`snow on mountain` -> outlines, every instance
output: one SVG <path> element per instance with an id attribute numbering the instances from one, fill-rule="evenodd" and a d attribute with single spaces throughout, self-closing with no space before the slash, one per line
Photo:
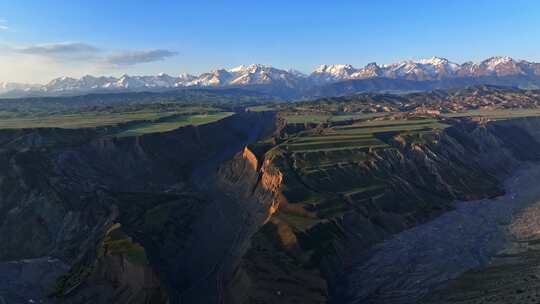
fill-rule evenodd
<path id="1" fill-rule="evenodd" d="M 351 74 L 351 78 L 354 79 L 370 78 L 379 77 L 383 76 L 383 71 L 379 65 L 376 65 L 378 64 L 374 62 L 368 64 L 363 68 L 355 72 L 355 73 Z"/>
<path id="2" fill-rule="evenodd" d="M 310 76 L 316 83 L 344 80 L 383 77 L 398 79 L 419 80 L 436 80 L 461 77 L 502 76 L 521 75 L 540 76 L 540 64 L 523 61 L 518 61 L 506 56 L 507 57 L 493 57 L 483 61 L 478 64 L 470 62 L 459 64 L 450 61 L 444 58 L 434 57 L 426 59 L 401 61 L 396 63 L 386 64 L 380 66 L 375 63 L 371 63 L 362 68 L 357 69 L 350 65 L 321 65 Z"/>
<path id="3" fill-rule="evenodd" d="M 386 77 L 393 78 L 401 78 L 413 80 L 426 80 L 429 68 L 425 68 L 424 66 L 413 61 L 404 61 L 401 62 L 383 66 L 384 74 Z"/>
<path id="4" fill-rule="evenodd" d="M 445 78 L 455 76 L 457 71 L 460 69 L 460 65 L 452 62 L 444 58 L 437 57 L 433 57 L 429 59 L 423 59 L 416 62 L 420 64 L 425 68 L 431 69 L 431 76 L 438 78 Z"/>
<path id="5" fill-rule="evenodd" d="M 404 61 L 398 63 L 383 65 L 383 76 L 391 78 L 400 78 L 412 80 L 434 80 L 444 78 L 454 77 L 459 69 L 460 67 L 458 64 L 451 62 L 444 58 L 437 57 L 433 57 L 428 59 L 423 59 L 415 61 L 412 60 Z"/>
<path id="6" fill-rule="evenodd" d="M 181 73 L 176 79 L 174 85 L 176 87 L 181 87 L 186 86 L 186 84 L 196 79 L 197 77 L 193 75 L 185 73 Z"/>
<path id="7" fill-rule="evenodd" d="M 464 77 L 481 77 L 485 76 L 498 77 L 519 75 L 532 76 L 540 76 L 540 64 L 500 56 L 489 58 L 479 63 L 468 62 L 461 64 L 454 63 L 444 58 L 436 57 L 417 60 L 408 60 L 390 64 L 379 65 L 373 62 L 361 68 L 356 68 L 349 64 L 320 65 L 309 76 L 294 70 L 285 70 L 259 64 L 243 65 L 229 69 L 218 69 L 196 76 L 185 73 L 175 77 L 163 73 L 153 76 L 136 76 L 124 75 L 118 78 L 114 77 L 97 77 L 88 75 L 79 79 L 68 77 L 57 78 L 42 86 L 11 83 L 0 83 L 0 94 L 12 91 L 41 92 L 51 93 L 60 92 L 88 92 L 94 90 L 130 90 L 161 89 L 183 87 L 208 87 L 268 85 L 296 88 L 322 85 L 333 82 L 356 79 L 363 79 L 379 77 L 413 80 L 437 80 Z"/>
<path id="8" fill-rule="evenodd" d="M 81 78 L 78 82 L 78 87 L 81 88 L 87 88 L 96 89 L 104 87 L 107 84 L 111 82 L 115 81 L 115 79 L 111 77 L 95 77 L 90 75 L 86 75 Z"/>
<path id="9" fill-rule="evenodd" d="M 76 78 L 68 77 L 64 76 L 64 77 L 57 78 L 52 80 L 44 86 L 43 86 L 42 90 L 47 91 L 45 92 L 54 91 L 58 92 L 67 91 L 77 90 L 81 87 L 80 83 L 80 80 L 74 79 Z"/>
<path id="10" fill-rule="evenodd" d="M 250 65 L 243 65 L 227 70 L 223 69 L 215 70 L 209 73 L 204 73 L 190 81 L 184 82 L 182 83 L 186 86 L 235 86 L 258 85 L 283 85 L 289 87 L 294 87 L 300 79 L 305 78 L 305 76 L 295 71 L 288 71 L 279 69 L 269 66 L 258 64 L 252 64 Z"/>
<path id="11" fill-rule="evenodd" d="M 279 80 L 282 75 L 279 70 L 273 68 L 265 65 L 252 64 L 247 66 L 243 65 L 237 67 L 229 70 L 229 72 L 233 74 L 233 79 L 228 83 L 231 85 L 238 85 L 261 84 L 271 84 L 274 79 Z"/>
<path id="12" fill-rule="evenodd" d="M 478 70 L 478 76 L 483 76 L 487 75 L 492 76 L 499 76 L 518 75 L 525 74 L 525 71 L 521 67 L 519 62 L 507 56 L 492 57 L 480 63 Z"/>
<path id="13" fill-rule="evenodd" d="M 228 84 L 231 79 L 233 78 L 233 74 L 224 69 L 218 69 L 208 73 L 204 73 L 197 77 L 191 81 L 186 83 L 186 86 L 220 86 Z"/>
<path id="14" fill-rule="evenodd" d="M 349 64 L 340 64 L 328 65 L 324 64 L 319 66 L 309 77 L 319 83 L 329 82 L 333 81 L 342 80 L 352 79 L 352 75 L 359 71 Z"/>
<path id="15" fill-rule="evenodd" d="M 501 57 L 492 57 L 482 62 L 481 65 L 484 65 L 488 70 L 492 71 L 496 71 L 498 67 L 502 66 L 502 65 L 506 66 L 511 65 L 515 65 L 516 63 L 513 59 L 507 56 L 503 56 Z"/>
<path id="16" fill-rule="evenodd" d="M 253 64 L 248 66 L 243 65 L 229 70 L 235 77 L 229 83 L 229 85 L 259 85 L 263 84 L 282 85 L 288 87 L 295 87 L 300 79 L 304 78 L 304 75 L 296 71 L 288 71 L 279 69 L 269 66 L 257 64 Z"/>
<path id="17" fill-rule="evenodd" d="M 446 59 L 437 57 L 415 61 L 410 60 L 380 66 L 376 63 L 370 63 L 363 68 L 357 69 L 352 66 L 347 64 L 327 65 L 320 65 L 310 76 L 317 82 L 322 82 L 379 77 L 400 78 L 414 80 L 428 80 L 454 76 L 459 69 L 459 65 L 455 63 L 450 62 Z"/>

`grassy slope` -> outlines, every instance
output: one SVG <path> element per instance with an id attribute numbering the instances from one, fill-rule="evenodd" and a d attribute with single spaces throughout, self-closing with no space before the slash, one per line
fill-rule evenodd
<path id="1" fill-rule="evenodd" d="M 209 114 L 205 114 L 187 115 L 174 118 L 176 119 L 160 122 L 152 122 L 140 124 L 116 134 L 116 136 L 121 137 L 143 135 L 143 134 L 164 132 L 173 130 L 177 128 L 189 125 L 199 125 L 208 123 L 216 121 L 227 117 L 234 114 L 231 112 L 219 112 L 221 113 Z"/>
<path id="2" fill-rule="evenodd" d="M 126 122 L 138 120 L 153 120 L 175 114 L 177 112 L 159 112 L 142 111 L 138 112 L 110 113 L 96 113 L 94 112 L 74 114 L 61 114 L 41 115 L 25 117 L 13 117 L 0 120 L 0 129 L 37 128 L 49 128 L 53 127 L 62 128 L 68 128 L 72 129 L 113 125 Z"/>

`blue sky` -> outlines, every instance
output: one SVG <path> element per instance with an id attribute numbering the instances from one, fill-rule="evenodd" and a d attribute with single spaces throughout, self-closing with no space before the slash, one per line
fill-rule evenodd
<path id="1" fill-rule="evenodd" d="M 90 73 L 111 75 L 168 73 L 172 75 L 187 72 L 195 74 L 220 67 L 227 68 L 242 64 L 261 63 L 308 72 L 323 63 L 349 63 L 359 67 L 371 62 L 386 63 L 400 60 L 439 56 L 458 62 L 481 60 L 494 55 L 507 55 L 517 58 L 540 62 L 540 1 L 484 1 L 480 0 L 428 1 L 318 1 L 282 0 L 264 1 L 107 1 L 95 0 L 89 1 L 3 0 L 0 4 L 0 81 L 19 81 L 42 82 L 61 75 L 78 76 Z"/>

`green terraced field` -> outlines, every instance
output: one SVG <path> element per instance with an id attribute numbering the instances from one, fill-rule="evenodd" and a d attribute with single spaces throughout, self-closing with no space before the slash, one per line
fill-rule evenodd
<path id="1" fill-rule="evenodd" d="M 394 132 L 399 132 L 407 134 L 427 134 L 436 130 L 444 129 L 448 126 L 433 119 L 424 119 L 422 120 L 382 120 L 361 122 L 350 125 L 332 127 L 324 130 L 322 134 L 317 134 L 303 133 L 287 142 L 286 148 L 290 151 L 295 152 L 337 151 L 344 149 L 358 149 L 381 148 L 387 147 L 387 145 L 375 136 L 379 133 Z"/>
<path id="2" fill-rule="evenodd" d="M 386 115 L 388 113 L 367 113 L 345 114 L 316 113 L 299 113 L 301 114 L 293 113 L 287 113 L 283 116 L 289 124 L 298 124 L 313 123 L 318 124 L 328 122 L 337 122 L 351 120 L 369 119 Z"/>
<path id="3" fill-rule="evenodd" d="M 362 191 L 369 190 L 370 185 L 357 179 L 358 177 L 359 164 L 368 159 L 370 151 L 391 148 L 386 142 L 385 137 L 400 133 L 411 143 L 424 141 L 431 135 L 449 126 L 433 119 L 418 119 L 414 120 L 383 120 L 358 122 L 354 124 L 304 131 L 286 141 L 281 147 L 290 153 L 293 160 L 294 168 L 299 177 L 316 189 L 339 189 L 340 194 L 358 196 Z M 357 189 L 360 184 L 361 189 Z"/>
<path id="4" fill-rule="evenodd" d="M 356 114 L 347 114 L 333 115 L 330 119 L 331 122 L 336 122 L 350 120 L 370 119 L 372 118 L 381 117 L 388 114 L 389 113 L 360 113 Z"/>
<path id="5" fill-rule="evenodd" d="M 293 114 L 287 113 L 289 114 L 284 115 L 286 121 L 290 124 L 296 124 L 315 123 L 317 124 L 326 122 L 330 119 L 331 115 L 329 114 Z"/>
<path id="6" fill-rule="evenodd" d="M 279 215 L 280 219 L 298 231 L 307 231 L 335 217 L 339 217 L 348 208 L 349 204 L 356 204 L 360 209 L 375 203 L 383 197 L 389 188 L 384 180 L 377 180 L 367 174 L 365 161 L 370 160 L 371 151 L 381 149 L 395 149 L 387 143 L 386 138 L 390 138 L 399 133 L 409 142 L 430 140 L 427 136 L 432 135 L 449 126 L 435 119 L 403 119 L 401 120 L 383 120 L 359 121 L 346 125 L 336 125 L 324 128 L 320 126 L 316 128 L 305 130 L 291 136 L 278 146 L 288 160 L 281 163 L 281 169 L 285 176 L 287 187 L 283 189 L 289 199 L 289 203 L 295 206 L 289 208 L 309 210 L 309 214 L 304 214 L 300 212 L 282 211 Z"/>
<path id="7" fill-rule="evenodd" d="M 511 109 L 503 110 L 497 109 L 499 110 L 474 110 L 461 113 L 454 113 L 444 114 L 445 117 L 450 117 L 454 118 L 463 117 L 482 117 L 497 120 L 513 118 L 526 117 L 531 117 L 540 116 L 540 109 Z"/>
<path id="8" fill-rule="evenodd" d="M 289 145 L 289 150 L 296 151 L 327 150 L 325 151 L 353 148 L 383 147 L 385 144 L 377 139 L 373 138 L 369 139 L 363 139 L 352 141 L 346 141 L 324 142 L 317 143 L 299 144 L 293 144 Z"/>
<path id="9" fill-rule="evenodd" d="M 272 111 L 276 111 L 276 107 L 275 107 L 271 105 L 259 105 L 261 106 L 256 106 L 248 107 L 247 110 L 253 112 L 257 112 Z"/>

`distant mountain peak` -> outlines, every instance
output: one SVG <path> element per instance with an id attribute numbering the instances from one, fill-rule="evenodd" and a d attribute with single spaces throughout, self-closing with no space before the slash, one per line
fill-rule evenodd
<path id="1" fill-rule="evenodd" d="M 493 56 L 483 61 L 486 62 L 503 63 L 513 61 L 515 60 L 511 57 L 507 56 Z"/>
<path id="2" fill-rule="evenodd" d="M 324 64 L 318 67 L 314 72 L 317 73 L 335 73 L 343 71 L 352 70 L 355 68 L 352 65 L 348 64 L 334 64 L 330 65 Z"/>
<path id="3" fill-rule="evenodd" d="M 439 65 L 448 64 L 449 62 L 449 60 L 445 58 L 434 56 L 433 57 L 425 59 L 421 59 L 416 62 L 422 64 Z"/>
<path id="4" fill-rule="evenodd" d="M 267 65 L 261 64 L 251 64 L 249 65 L 241 65 L 234 68 L 227 70 L 230 72 L 234 73 L 255 72 L 259 70 L 262 70 L 273 69 L 273 67 Z"/>
<path id="5" fill-rule="evenodd" d="M 430 58 L 415 60 L 405 60 L 394 63 L 380 65 L 374 62 L 369 63 L 363 67 L 357 68 L 350 64 L 324 64 L 319 66 L 309 75 L 291 69 L 285 70 L 262 64 L 241 65 L 230 69 L 219 68 L 197 76 L 183 73 L 176 77 L 163 73 L 152 76 L 132 76 L 125 74 L 119 77 L 111 77 L 86 75 L 78 79 L 67 76 L 56 78 L 44 85 L 32 85 L 8 83 L 0 83 L 0 94 L 12 91 L 33 92 L 38 95 L 42 92 L 49 94 L 71 92 L 89 92 L 95 90 L 131 90 L 162 89 L 182 87 L 214 87 L 262 85 L 267 86 L 284 87 L 294 89 L 314 87 L 341 81 L 359 79 L 382 78 L 422 81 L 427 80 L 431 81 L 458 78 L 498 77 L 520 75 L 535 77 L 540 77 L 540 64 L 514 59 L 508 56 L 496 56 L 488 58 L 478 63 L 470 62 L 459 64 L 452 62 L 445 58 L 434 56 Z"/>

